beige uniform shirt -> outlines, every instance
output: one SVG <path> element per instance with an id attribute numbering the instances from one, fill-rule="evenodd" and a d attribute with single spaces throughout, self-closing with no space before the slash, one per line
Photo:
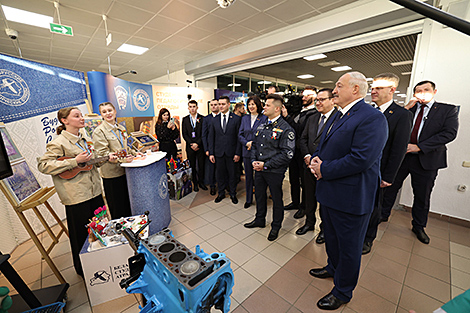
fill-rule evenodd
<path id="1" fill-rule="evenodd" d="M 72 169 L 78 166 L 76 159 L 70 159 L 59 161 L 58 158 L 65 156 L 73 158 L 84 151 L 75 144 L 79 143 L 83 148 L 85 144 L 83 138 L 90 142 L 90 140 L 86 135 L 84 130 L 80 128 L 80 138 L 64 130 L 58 137 L 46 145 L 46 153 L 38 159 L 38 170 L 42 173 L 51 175 L 57 192 L 60 199 L 64 205 L 72 205 L 84 202 L 102 194 L 101 184 L 101 180 L 95 164 L 92 170 L 80 172 L 78 175 L 71 179 L 63 179 L 57 175 L 67 170 Z"/>
<path id="2" fill-rule="evenodd" d="M 114 126 L 104 120 L 95 130 L 93 133 L 93 139 L 95 151 L 98 156 L 105 156 L 112 152 L 118 152 L 126 149 L 129 153 L 133 153 L 127 147 L 127 138 L 126 129 L 121 125 Z M 100 168 L 102 178 L 114 178 L 119 177 L 125 174 L 125 169 L 123 168 L 117 163 L 105 162 Z"/>

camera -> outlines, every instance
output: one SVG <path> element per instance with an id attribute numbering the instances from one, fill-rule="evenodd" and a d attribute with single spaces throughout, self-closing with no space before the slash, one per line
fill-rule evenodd
<path id="1" fill-rule="evenodd" d="M 5 29 L 6 34 L 11 38 L 9 39 L 16 40 L 18 37 L 18 31 L 12 29 L 6 28 L 8 29 Z"/>

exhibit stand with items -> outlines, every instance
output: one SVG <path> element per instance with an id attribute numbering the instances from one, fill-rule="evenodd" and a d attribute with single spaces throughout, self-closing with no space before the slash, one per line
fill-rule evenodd
<path id="1" fill-rule="evenodd" d="M 154 152 L 146 154 L 145 159 L 139 159 L 129 163 L 122 163 L 121 166 L 125 168 L 131 206 L 132 215 L 143 215 L 145 211 L 149 211 L 149 218 L 152 222 L 149 227 L 150 234 L 156 233 L 169 226 L 171 219 L 170 203 L 168 193 L 168 185 L 167 172 L 165 158 L 166 152 Z"/>

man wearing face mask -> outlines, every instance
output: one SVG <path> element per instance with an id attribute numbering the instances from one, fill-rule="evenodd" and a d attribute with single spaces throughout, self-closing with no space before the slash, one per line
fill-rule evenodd
<path id="1" fill-rule="evenodd" d="M 382 211 L 382 221 L 387 221 L 399 190 L 402 186 L 405 179 L 410 173 L 413 192 L 412 221 L 412 231 L 422 243 L 429 244 L 430 239 L 425 232 L 429 210 L 431 193 L 439 169 L 447 167 L 446 154 L 446 145 L 456 138 L 458 127 L 458 110 L 456 106 L 435 101 L 434 96 L 437 92 L 435 84 L 430 81 L 421 81 L 414 88 L 414 96 L 406 106 L 414 115 L 412 131 L 406 154 L 392 185 L 384 196 Z"/>
<path id="2" fill-rule="evenodd" d="M 302 110 L 296 114 L 287 116 L 286 120 L 296 132 L 296 142 L 297 142 L 294 155 L 289 165 L 289 178 L 292 202 L 283 208 L 286 210 L 297 210 L 293 217 L 297 219 L 302 218 L 305 214 L 305 199 L 303 167 L 304 162 L 303 160 L 303 156 L 300 150 L 299 140 L 307 123 L 308 118 L 317 112 L 314 102 L 317 97 L 316 88 L 312 86 L 306 86 L 302 94 Z"/>

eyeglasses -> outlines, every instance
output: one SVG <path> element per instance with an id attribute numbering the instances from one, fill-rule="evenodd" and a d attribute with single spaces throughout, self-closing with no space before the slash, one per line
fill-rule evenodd
<path id="1" fill-rule="evenodd" d="M 334 97 L 329 97 L 327 98 L 317 98 L 315 101 L 315 103 L 322 102 L 326 101 L 325 100 L 331 99 Z"/>

